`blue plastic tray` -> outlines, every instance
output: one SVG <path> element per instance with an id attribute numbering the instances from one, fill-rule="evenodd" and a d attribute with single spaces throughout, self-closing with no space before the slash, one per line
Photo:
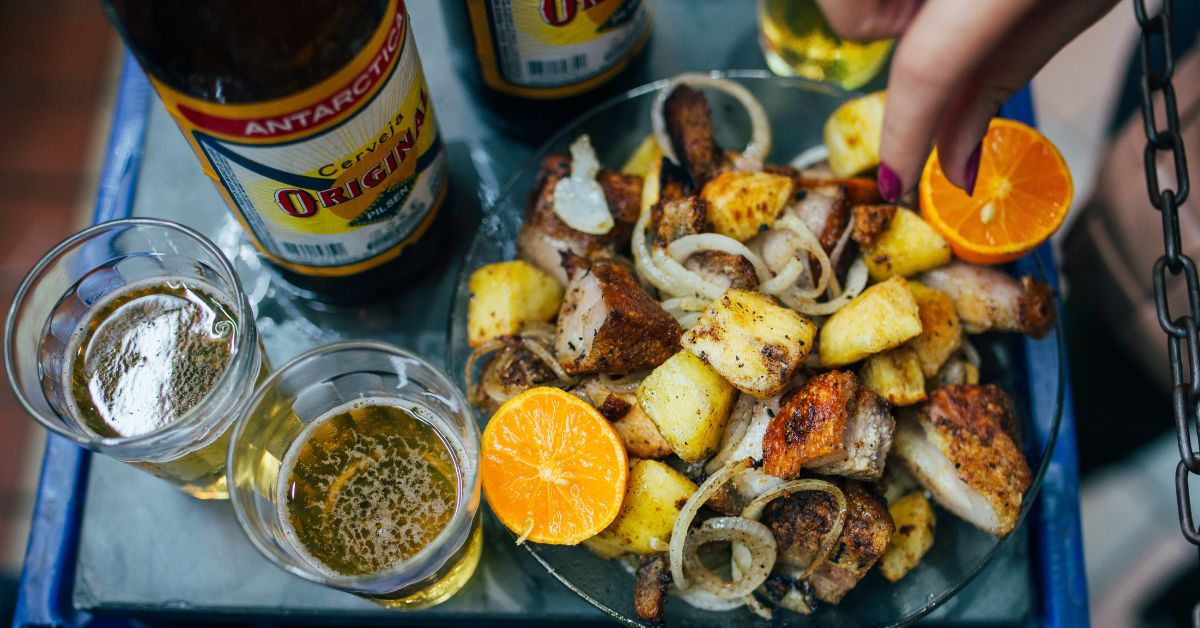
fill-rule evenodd
<path id="1" fill-rule="evenodd" d="M 90 454 L 58 436 L 48 438 L 14 621 L 14 626 L 72 626 L 86 624 L 91 617 L 71 606 L 71 591 L 81 510 Z M 1060 627 L 1089 625 L 1086 583 L 1083 561 L 1078 494 L 1078 467 L 1073 409 L 1069 389 L 1064 388 L 1064 414 L 1055 449 L 1029 522 L 1035 552 L 1033 570 L 1038 579 L 1038 611 L 1034 619 L 1037 625 Z M 94 215 L 96 223 L 129 215 L 139 170 L 151 93 L 147 80 L 132 58 L 127 58 L 121 75 L 105 163 L 99 185 Z M 1056 360 L 1041 354 L 1055 349 L 1026 342 L 1031 402 L 1056 394 L 1058 375 L 1039 366 Z M 1033 124 L 1034 113 L 1029 89 L 1024 89 L 1002 108 L 1002 115 Z M 1047 244 L 1036 251 L 1047 268 L 1055 268 L 1052 252 Z M 1032 272 L 1032 260 L 1018 261 L 1018 271 Z"/>

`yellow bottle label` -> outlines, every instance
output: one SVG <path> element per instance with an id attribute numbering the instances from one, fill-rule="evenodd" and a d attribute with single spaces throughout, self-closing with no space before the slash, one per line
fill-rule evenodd
<path id="1" fill-rule="evenodd" d="M 644 44 L 649 34 L 653 14 L 651 0 L 468 0 L 467 5 L 484 83 L 495 90 L 521 97 L 546 99 L 567 97 L 587 91 L 607 81 L 623 70 Z"/>
<path id="2" fill-rule="evenodd" d="M 361 272 L 395 258 L 402 249 L 419 238 L 430 225 L 445 194 L 446 162 L 404 0 L 391 0 L 383 21 L 364 48 L 346 66 L 314 86 L 280 99 L 246 104 L 220 104 L 193 98 L 151 79 L 166 106 L 199 157 L 206 174 L 212 178 L 259 250 L 276 263 L 301 273 L 319 276 L 342 276 Z"/>

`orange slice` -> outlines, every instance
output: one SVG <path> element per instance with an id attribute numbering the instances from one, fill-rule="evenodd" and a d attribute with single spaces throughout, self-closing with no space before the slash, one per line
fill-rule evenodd
<path id="1" fill-rule="evenodd" d="M 617 517 L 624 497 L 628 473 L 627 454 L 614 428 L 591 404 L 557 388 L 538 387 L 524 392 L 503 404 L 491 418 L 482 435 L 480 470 L 484 495 L 493 512 L 504 525 L 519 536 L 518 543 L 527 540 L 547 544 L 574 545 L 602 531 Z"/>
<path id="2" fill-rule="evenodd" d="M 991 123 L 983 141 L 979 171 L 973 196 L 969 196 L 947 180 L 939 162 L 936 150 L 929 157 L 920 180 L 920 202 L 922 214 L 929 223 L 948 240 L 955 254 L 966 261 L 982 264 L 995 264 L 1010 261 L 1020 257 L 1050 237 L 1064 220 L 1073 196 L 1073 184 L 1066 162 L 1053 144 L 1036 130 L 1022 123 L 1005 119 L 995 119 Z"/>

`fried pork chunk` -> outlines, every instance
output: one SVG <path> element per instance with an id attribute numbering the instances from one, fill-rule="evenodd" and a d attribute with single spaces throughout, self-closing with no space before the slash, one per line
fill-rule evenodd
<path id="1" fill-rule="evenodd" d="M 563 369 L 572 374 L 612 373 L 627 373 L 633 370 L 657 366 L 679 350 L 682 331 L 678 323 L 642 288 L 625 267 L 611 260 L 601 259 L 575 271 L 567 287 L 558 318 L 555 345 L 556 356 Z"/>
<path id="2" fill-rule="evenodd" d="M 981 529 L 999 536 L 1007 535 L 1014 527 L 1024 494 L 1032 481 L 1032 473 L 1016 441 L 1016 417 L 1011 399 L 995 385 L 956 385 L 936 390 L 928 401 L 916 407 L 914 412 L 903 417 L 897 430 L 894 456 L 903 463 L 942 506 Z"/>
<path id="3" fill-rule="evenodd" d="M 667 600 L 667 590 L 672 580 L 668 561 L 666 554 L 654 554 L 645 556 L 641 559 L 636 575 L 634 601 L 634 608 L 639 617 L 649 622 L 658 623 L 664 620 L 665 607 Z"/>
<path id="4" fill-rule="evenodd" d="M 687 196 L 662 202 L 654 208 L 656 244 L 663 247 L 684 236 L 702 233 L 706 229 L 707 203 L 697 196 Z M 712 250 L 694 253 L 685 262 L 685 267 L 696 272 L 709 281 L 726 289 L 730 287 L 752 289 L 758 285 L 758 276 L 752 263 L 743 256 Z"/>
<path id="5" fill-rule="evenodd" d="M 765 164 L 763 170 L 770 173 L 788 176 L 792 179 L 796 196 L 801 197 L 813 188 L 829 186 L 843 186 L 851 204 L 865 204 L 878 203 L 882 201 L 876 180 L 868 177 L 853 177 L 840 179 L 835 177 L 827 168 L 812 168 L 804 170 L 800 170 L 788 165 Z"/>
<path id="6" fill-rule="evenodd" d="M 817 599 L 836 604 L 858 583 L 883 554 L 894 531 L 894 524 L 883 498 L 866 484 L 853 480 L 833 480 L 844 493 L 847 504 L 847 513 L 842 532 L 825 559 L 812 573 L 809 582 Z M 762 522 L 770 528 L 776 540 L 778 549 L 777 565 L 791 571 L 804 572 L 818 556 L 822 540 L 832 530 L 838 513 L 835 499 L 826 493 L 812 491 L 798 493 L 771 502 L 764 510 Z"/>
<path id="7" fill-rule="evenodd" d="M 617 392 L 610 389 L 597 377 L 587 377 L 570 391 L 592 403 L 604 417 L 611 422 L 630 457 L 641 459 L 657 459 L 664 458 L 672 453 L 669 443 L 663 438 L 657 427 L 641 407 L 634 392 Z"/>
<path id="8" fill-rule="evenodd" d="M 1028 276 L 1018 280 L 999 270 L 956 261 L 948 265 L 925 273 L 916 278 L 920 283 L 948 294 L 953 301 L 964 330 L 970 333 L 980 333 L 991 330 L 1014 331 L 1027 334 L 1035 338 L 1043 337 L 1051 330 L 1055 321 L 1054 293 L 1049 286 Z"/>
<path id="9" fill-rule="evenodd" d="M 555 373 L 538 357 L 530 350 L 520 346 L 514 346 L 504 351 L 498 352 L 488 359 L 479 379 L 480 384 L 474 392 L 476 403 L 486 415 L 494 412 L 503 402 L 530 388 L 556 379 Z M 488 391 L 489 383 L 495 383 L 494 390 Z"/>
<path id="10" fill-rule="evenodd" d="M 665 102 L 663 114 L 667 132 L 676 156 L 691 178 L 694 189 L 699 190 L 704 184 L 728 165 L 725 153 L 716 143 L 709 106 L 704 94 L 683 84 L 674 89 Z"/>
<path id="11" fill-rule="evenodd" d="M 551 155 L 544 159 L 539 170 L 537 180 L 527 205 L 527 215 L 518 237 L 518 249 L 521 256 L 566 284 L 568 276 L 562 265 L 563 254 L 568 253 L 588 259 L 611 256 L 616 249 L 627 245 L 639 212 L 642 181 L 640 177 L 625 175 L 609 169 L 602 169 L 597 176 L 616 224 L 609 233 L 601 235 L 586 234 L 575 230 L 564 223 L 554 211 L 554 189 L 559 181 L 570 174 L 571 159 L 560 155 Z"/>
<path id="12" fill-rule="evenodd" d="M 895 423 L 884 402 L 874 393 L 862 386 L 854 374 L 847 371 L 829 371 L 813 377 L 802 386 L 784 395 L 779 412 L 772 419 L 763 438 L 763 470 L 767 473 L 785 479 L 797 478 L 802 468 L 809 468 L 820 473 L 872 480 L 880 478 L 892 440 Z"/>

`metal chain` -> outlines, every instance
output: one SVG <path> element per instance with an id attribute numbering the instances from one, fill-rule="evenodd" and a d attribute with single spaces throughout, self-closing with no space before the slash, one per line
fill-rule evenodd
<path id="1" fill-rule="evenodd" d="M 1180 237 L 1178 208 L 1187 200 L 1190 189 L 1184 143 L 1180 133 L 1176 97 L 1172 83 L 1174 64 L 1171 27 L 1174 0 L 1163 0 L 1161 10 L 1151 17 L 1143 0 L 1133 0 L 1136 18 L 1141 28 L 1140 43 L 1142 110 L 1147 141 L 1144 151 L 1144 165 L 1150 202 L 1161 214 L 1165 253 L 1156 260 L 1153 271 L 1153 285 L 1159 324 L 1167 335 L 1172 383 L 1174 416 L 1180 456 L 1175 475 L 1179 520 L 1183 535 L 1192 545 L 1200 546 L 1200 532 L 1194 522 L 1188 475 L 1200 475 L 1200 444 L 1193 440 L 1193 430 L 1200 436 L 1200 280 L 1195 262 L 1183 252 Z M 1183 275 L 1187 290 L 1187 311 L 1182 315 L 1173 319 L 1167 293 L 1167 277 Z M 1174 188 L 1163 186 L 1159 179 L 1158 159 L 1161 154 L 1169 154 L 1174 166 Z M 1155 94 L 1161 94 L 1165 117 L 1165 129 L 1161 124 L 1155 106 Z M 1200 628 L 1200 601 L 1193 607 L 1192 624 Z"/>

